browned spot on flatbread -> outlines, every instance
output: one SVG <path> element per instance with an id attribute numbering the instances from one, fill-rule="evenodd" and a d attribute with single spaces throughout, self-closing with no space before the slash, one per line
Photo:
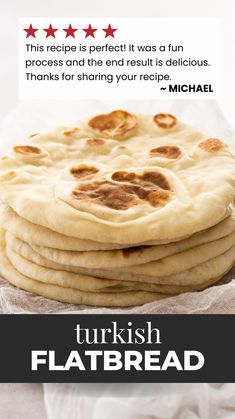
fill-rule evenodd
<path id="1" fill-rule="evenodd" d="M 2 160 L 8 159 L 8 156 L 5 156 L 1 157 L 1 161 Z"/>
<path id="2" fill-rule="evenodd" d="M 64 133 L 65 136 L 69 136 L 74 134 L 79 131 L 79 128 L 77 127 L 74 128 L 69 130 L 65 130 Z"/>
<path id="3" fill-rule="evenodd" d="M 99 171 L 99 169 L 94 166 L 89 166 L 84 164 L 80 164 L 82 165 L 72 167 L 70 170 L 71 175 L 77 179 L 85 178 L 89 178 Z"/>
<path id="4" fill-rule="evenodd" d="M 170 196 L 171 188 L 167 178 L 162 173 L 155 171 L 145 171 L 142 175 L 131 172 L 120 171 L 113 173 L 111 181 L 103 178 L 92 181 L 88 181 L 78 185 L 72 192 L 72 196 L 76 199 L 94 203 L 117 210 L 126 210 L 134 206 L 148 203 L 150 205 L 154 207 L 161 207 L 166 203 Z"/>
<path id="5" fill-rule="evenodd" d="M 93 117 L 88 123 L 89 127 L 111 137 L 118 138 L 124 136 L 137 127 L 137 121 L 136 117 L 128 112 L 121 110 L 117 110 L 107 114 L 103 114 Z"/>
<path id="6" fill-rule="evenodd" d="M 212 153 L 216 152 L 222 149 L 225 145 L 220 139 L 214 138 L 209 138 L 199 143 L 198 147 L 207 152 Z"/>
<path id="7" fill-rule="evenodd" d="M 146 248 L 151 247 L 149 246 L 136 246 L 138 247 L 133 247 L 121 249 L 122 250 L 123 256 L 128 258 L 130 256 L 135 253 L 143 253 Z"/>
<path id="8" fill-rule="evenodd" d="M 181 149 L 177 146 L 169 145 L 165 145 L 167 146 L 160 146 L 150 150 L 150 156 L 152 157 L 157 156 L 166 158 L 171 159 L 176 159 L 182 154 Z"/>
<path id="9" fill-rule="evenodd" d="M 18 146 L 14 146 L 13 149 L 15 153 L 23 155 L 37 155 L 42 154 L 42 150 L 39 148 L 35 146 L 24 145 L 20 145 Z"/>
<path id="10" fill-rule="evenodd" d="M 161 189 L 170 190 L 171 188 L 169 183 L 168 180 L 165 175 L 164 175 L 160 172 L 148 170 L 146 170 L 142 176 L 142 179 L 145 181 L 152 183 L 157 186 L 161 188 Z M 141 180 L 141 175 L 140 178 Z"/>
<path id="11" fill-rule="evenodd" d="M 160 128 L 167 129 L 174 127 L 176 125 L 177 121 L 176 117 L 170 114 L 162 113 L 158 113 L 160 114 L 156 114 L 153 118 L 153 120 Z"/>
<path id="12" fill-rule="evenodd" d="M 105 144 L 105 140 L 100 138 L 90 138 L 86 140 L 86 144 L 93 147 L 93 146 L 97 147 L 101 146 Z"/>
<path id="13" fill-rule="evenodd" d="M 134 181 L 137 177 L 137 175 L 133 172 L 120 171 L 113 173 L 112 178 L 112 179 L 119 182 L 130 182 Z"/>

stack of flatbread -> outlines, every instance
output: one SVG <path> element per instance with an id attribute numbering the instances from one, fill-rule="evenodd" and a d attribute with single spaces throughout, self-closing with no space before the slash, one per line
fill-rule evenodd
<path id="1" fill-rule="evenodd" d="M 0 164 L 1 229 L 0 274 L 15 286 L 49 298 L 68 303 L 102 306 L 126 306 L 137 305 L 185 292 L 201 290 L 217 282 L 235 263 L 235 219 L 234 210 L 235 180 L 235 159 L 221 139 L 207 138 L 195 129 L 180 122 L 171 114 L 137 115 L 119 110 L 103 115 L 99 115 L 70 127 L 61 127 L 49 133 L 34 133 L 24 142 L 14 146 L 8 155 L 1 157 Z"/>

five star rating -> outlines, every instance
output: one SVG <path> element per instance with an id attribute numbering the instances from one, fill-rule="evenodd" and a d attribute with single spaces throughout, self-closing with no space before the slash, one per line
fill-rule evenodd
<path id="1" fill-rule="evenodd" d="M 87 38 L 90 37 L 95 38 L 96 32 L 102 30 L 104 33 L 104 38 L 110 37 L 115 38 L 115 33 L 117 30 L 117 28 L 113 28 L 110 23 L 106 28 L 97 29 L 99 28 L 93 28 L 91 24 L 89 24 L 87 28 L 84 28 L 80 29 L 80 34 L 82 29 L 82 33 L 86 39 Z M 42 28 L 42 29 L 45 33 L 45 38 L 47 38 L 51 37 L 56 38 L 57 31 L 58 31 L 62 30 L 58 28 L 54 28 L 51 23 L 47 28 Z M 79 32 L 79 28 L 73 28 L 71 24 L 69 24 L 68 28 L 61 28 L 64 32 L 65 36 L 65 38 L 71 37 L 75 38 L 78 32 Z M 38 28 L 34 28 L 31 23 L 28 28 L 26 28 L 22 29 L 26 32 L 26 38 L 27 38 L 31 37 L 36 38 L 37 34 L 38 31 L 42 30 Z"/>

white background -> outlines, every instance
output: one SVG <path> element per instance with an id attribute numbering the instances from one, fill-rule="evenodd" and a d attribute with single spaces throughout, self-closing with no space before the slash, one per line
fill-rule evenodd
<path id="1" fill-rule="evenodd" d="M 138 100 L 179 99 L 213 99 L 218 97 L 220 73 L 220 19 L 215 19 L 143 18 L 82 18 L 38 18 L 33 17 L 19 19 L 19 98 L 24 99 L 58 99 L 113 100 L 134 99 Z M 168 91 L 168 85 L 212 85 L 212 92 L 181 92 L 173 93 Z M 184 60 L 208 61 L 209 66 L 166 66 L 166 60 L 172 59 L 177 61 L 179 57 Z M 112 83 L 102 80 L 86 80 L 78 81 L 76 76 L 84 73 L 89 76 L 100 75 L 114 78 Z M 64 54 L 63 52 L 47 51 L 49 46 L 59 46 L 64 45 L 77 47 L 77 51 Z M 164 81 L 160 82 L 140 79 L 140 75 L 169 75 L 171 81 Z M 114 39 L 105 38 L 101 28 L 106 28 L 110 22 L 113 28 L 118 28 Z M 65 34 L 62 28 L 67 28 L 70 23 L 75 28 L 79 28 L 75 38 L 65 39 Z M 90 22 L 93 28 L 98 28 L 94 40 L 91 36 L 86 39 L 82 28 L 87 28 Z M 54 38 L 46 38 L 43 28 L 48 28 L 49 24 L 58 29 Z M 63 66 L 34 65 L 34 61 L 44 62 L 49 60 L 53 62 L 63 60 Z M 36 38 L 26 38 L 25 28 L 29 28 L 30 24 L 37 29 Z M 138 52 L 137 46 L 151 45 L 157 48 L 156 52 L 143 51 Z M 126 51 L 99 51 L 105 47 L 115 47 L 126 46 Z M 66 65 L 67 60 L 73 61 L 85 59 L 85 65 L 71 66 Z M 143 60 L 143 66 L 127 66 L 127 60 Z M 103 66 L 93 65 L 89 66 L 87 61 L 91 58 L 96 61 L 102 60 Z M 168 51 L 168 45 L 172 45 L 173 49 L 177 46 L 183 46 L 183 51 Z M 56 75 L 60 80 L 46 80 L 49 74 Z M 156 58 L 164 62 L 163 66 L 155 66 Z M 147 59 L 153 61 L 153 66 L 144 66 Z M 36 45 L 43 46 L 44 50 L 35 52 Z M 33 80 L 27 80 L 26 74 L 33 73 Z M 35 80 L 36 75 L 46 77 L 45 80 Z M 63 74 L 73 78 L 73 80 L 63 80 Z M 134 51 L 129 52 L 129 44 L 136 46 Z M 86 52 L 79 51 L 79 45 L 86 47 Z M 112 66 L 106 65 L 106 60 L 114 61 Z M 114 63 L 124 60 L 124 65 L 118 66 Z M 26 45 L 33 47 L 33 51 L 27 51 Z M 124 80 L 117 81 L 116 76 L 123 76 Z M 165 46 L 165 51 L 159 51 L 159 46 Z M 89 48 L 99 48 L 90 54 Z M 163 86 L 167 90 L 159 90 Z"/>
<path id="2" fill-rule="evenodd" d="M 235 109 L 234 105 L 235 89 L 234 77 L 235 71 L 235 32 L 234 28 L 235 10 L 235 0 L 229 0 L 121 0 L 117 1 L 105 0 L 70 0 L 64 1 L 43 0 L 39 1 L 27 0 L 1 0 L 0 34 L 1 38 L 0 45 L 1 63 L 0 70 L 1 88 L 0 119 L 16 104 L 17 100 L 17 18 L 35 16 L 42 17 L 53 16 L 58 17 L 85 16 L 101 17 L 105 16 L 128 17 L 214 17 L 221 18 L 222 28 L 221 69 L 221 96 L 220 103 L 221 107 L 231 124 L 235 125 Z"/>

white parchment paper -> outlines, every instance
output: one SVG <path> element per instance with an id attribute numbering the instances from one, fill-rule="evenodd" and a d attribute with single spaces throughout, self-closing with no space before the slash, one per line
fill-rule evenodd
<path id="1" fill-rule="evenodd" d="M 80 418 L 85 419 L 125 419 L 163 418 L 186 419 L 215 419 L 219 418 L 234 419 L 235 415 L 235 385 L 231 384 L 177 384 L 125 385 L 121 387 L 117 385 L 108 386 L 102 385 L 66 384 L 44 384 L 44 395 L 48 419 Z M 44 130 L 75 121 L 85 116 L 108 111 L 119 108 L 126 109 L 132 112 L 146 113 L 169 112 L 174 114 L 183 121 L 193 125 L 207 136 L 219 137 L 229 144 L 235 152 L 235 134 L 225 119 L 217 104 L 213 101 L 138 101 L 117 101 L 113 102 L 91 101 L 47 101 L 26 101 L 19 104 L 4 120 L 0 134 L 0 152 L 6 151 L 10 145 L 21 142 L 27 134 Z M 197 313 L 203 314 L 228 313 L 235 314 L 235 268 L 220 283 L 201 292 L 188 293 L 174 297 L 136 307 L 125 309 L 117 309 L 95 308 L 65 304 L 43 298 L 15 288 L 0 278 L 0 313 L 84 313 L 129 313 L 164 314 Z"/>

